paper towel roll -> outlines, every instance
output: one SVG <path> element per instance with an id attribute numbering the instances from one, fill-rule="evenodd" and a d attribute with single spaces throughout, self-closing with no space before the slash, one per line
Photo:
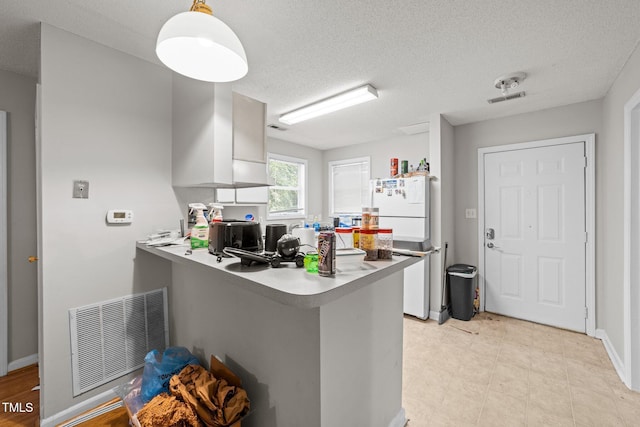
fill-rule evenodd
<path id="1" fill-rule="evenodd" d="M 313 247 L 317 247 L 317 244 L 315 236 L 315 232 L 313 228 L 303 228 L 299 227 L 293 229 L 292 232 L 293 235 L 299 238 L 301 245 L 309 245 Z M 301 250 L 306 251 L 310 248 L 305 248 Z"/>

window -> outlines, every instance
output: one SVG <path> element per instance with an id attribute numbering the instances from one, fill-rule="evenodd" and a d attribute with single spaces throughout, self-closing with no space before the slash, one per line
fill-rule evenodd
<path id="1" fill-rule="evenodd" d="M 370 200 L 369 185 L 370 174 L 369 170 L 370 158 L 368 157 L 329 162 L 329 210 L 331 216 L 361 214 L 363 206 L 367 206 Z"/>
<path id="2" fill-rule="evenodd" d="M 307 160 L 290 157 L 269 153 L 268 156 L 268 166 L 269 174 L 275 185 L 269 187 L 269 197 L 267 209 L 267 219 L 285 219 L 304 218 L 306 215 L 306 182 Z"/>

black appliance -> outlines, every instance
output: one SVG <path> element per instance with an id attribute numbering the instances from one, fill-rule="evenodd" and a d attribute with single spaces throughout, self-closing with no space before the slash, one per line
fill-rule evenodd
<path id="1" fill-rule="evenodd" d="M 286 234 L 287 230 L 287 226 L 284 224 L 267 224 L 266 227 L 265 250 L 266 253 L 273 254 L 277 251 L 277 242 L 282 236 Z"/>
<path id="2" fill-rule="evenodd" d="M 225 221 L 210 223 L 209 234 L 209 252 L 215 255 L 223 255 L 224 248 L 227 247 L 253 252 L 262 252 L 263 247 L 260 223 L 251 221 L 223 220 Z"/>

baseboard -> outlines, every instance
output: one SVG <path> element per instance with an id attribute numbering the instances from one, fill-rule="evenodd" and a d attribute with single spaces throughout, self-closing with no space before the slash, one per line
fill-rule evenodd
<path id="1" fill-rule="evenodd" d="M 401 408 L 397 415 L 393 418 L 389 425 L 389 427 L 403 427 L 407 424 L 408 420 L 407 421 L 406 416 L 404 408 Z"/>
<path id="2" fill-rule="evenodd" d="M 112 389 L 92 397 L 73 406 L 40 421 L 40 427 L 53 427 L 58 425 L 79 415 L 118 397 L 113 389 Z"/>
<path id="3" fill-rule="evenodd" d="M 31 354 L 33 355 L 26 356 L 11 362 L 8 365 L 8 370 L 9 372 L 29 366 L 38 363 L 38 354 Z"/>
<path id="4" fill-rule="evenodd" d="M 438 321 L 439 317 L 439 311 L 430 311 L 429 314 L 429 318 L 433 320 Z"/>
<path id="5" fill-rule="evenodd" d="M 616 371 L 618 375 L 625 385 L 630 386 L 626 380 L 624 365 L 622 361 L 616 351 L 609 339 L 608 335 L 604 329 L 596 329 L 595 333 L 595 337 L 601 340 Z"/>

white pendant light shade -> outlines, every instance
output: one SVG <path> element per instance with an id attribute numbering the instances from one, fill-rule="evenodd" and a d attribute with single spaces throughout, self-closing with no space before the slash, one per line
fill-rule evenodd
<path id="1" fill-rule="evenodd" d="M 158 57 L 167 67 L 180 74 L 194 79 L 211 82 L 228 82 L 240 79 L 248 73 L 248 67 L 245 51 L 240 41 L 230 27 L 220 20 L 209 14 L 193 11 L 178 14 L 169 19 L 162 28 L 158 36 L 156 48 L 156 53 Z"/>

